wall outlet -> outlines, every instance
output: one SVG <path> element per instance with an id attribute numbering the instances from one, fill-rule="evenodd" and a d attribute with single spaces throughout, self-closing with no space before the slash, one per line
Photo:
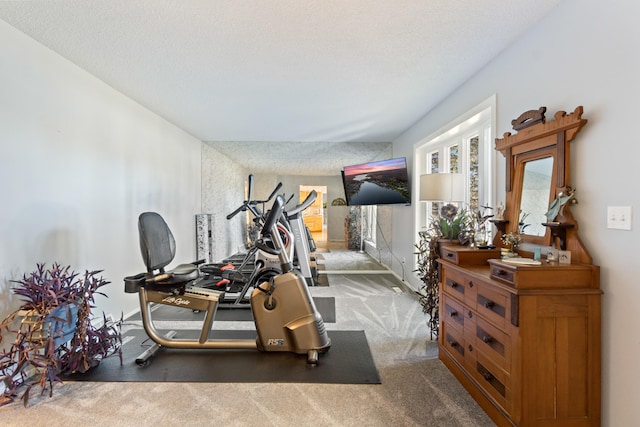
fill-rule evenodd
<path id="1" fill-rule="evenodd" d="M 607 228 L 612 229 L 631 230 L 632 216 L 632 210 L 630 206 L 608 206 L 607 209 Z"/>

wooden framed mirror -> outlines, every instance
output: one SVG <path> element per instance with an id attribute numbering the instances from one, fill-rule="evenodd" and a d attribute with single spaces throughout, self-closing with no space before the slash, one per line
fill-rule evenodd
<path id="1" fill-rule="evenodd" d="M 542 245 L 549 245 L 550 239 L 550 233 L 549 228 L 542 225 L 547 222 L 546 214 L 548 210 L 550 199 L 553 195 L 556 170 L 555 165 L 556 161 L 555 150 L 547 148 L 521 154 L 515 160 L 513 188 L 519 189 L 520 197 L 515 196 L 516 190 L 512 192 L 514 196 L 512 201 L 513 209 L 509 213 L 511 217 L 510 222 L 516 227 L 510 227 L 510 231 L 518 230 L 526 241 Z"/>
<path id="2" fill-rule="evenodd" d="M 516 133 L 506 132 L 503 137 L 496 139 L 496 149 L 504 155 L 506 160 L 506 201 L 503 221 L 493 221 L 498 230 L 493 243 L 501 247 L 500 238 L 503 233 L 520 233 L 525 243 L 542 246 L 553 246 L 559 249 L 571 250 L 577 262 L 591 262 L 590 257 L 577 236 L 577 224 L 567 206 L 560 210 L 557 216 L 550 220 L 546 215 L 552 202 L 562 193 L 570 189 L 570 143 L 588 120 L 582 118 L 583 106 L 577 106 L 573 113 L 558 111 L 551 122 L 545 120 L 546 107 L 527 111 L 511 122 Z"/>

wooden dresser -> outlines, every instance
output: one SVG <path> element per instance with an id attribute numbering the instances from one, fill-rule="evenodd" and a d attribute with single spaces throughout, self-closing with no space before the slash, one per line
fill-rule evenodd
<path id="1" fill-rule="evenodd" d="M 601 345 L 599 267 L 588 264 L 566 264 L 548 263 L 532 266 L 512 265 L 501 261 L 499 249 L 485 250 L 460 246 L 443 248 L 440 260 L 440 312 L 439 357 L 488 414 L 498 425 L 537 426 L 600 426 L 600 353 Z"/>
<path id="2" fill-rule="evenodd" d="M 518 235 L 523 245 L 514 249 L 521 261 L 541 257 L 539 265 L 516 265 L 500 260 L 500 249 L 480 249 L 461 246 L 442 247 L 439 260 L 439 357 L 494 421 L 501 426 L 599 426 L 601 421 L 601 309 L 600 273 L 578 235 L 579 227 L 569 207 L 577 202 L 571 182 L 570 144 L 587 121 L 583 117 L 583 106 L 577 106 L 571 114 L 558 110 L 550 121 L 545 117 L 546 107 L 526 111 L 512 121 L 514 133 L 505 132 L 503 138 L 496 138 L 496 148 L 505 158 L 505 210 L 492 220 L 497 230 L 492 243 L 499 248 L 505 243 L 502 238 L 505 234 Z M 554 261 L 560 259 L 565 263 L 547 262 L 549 254 Z"/>

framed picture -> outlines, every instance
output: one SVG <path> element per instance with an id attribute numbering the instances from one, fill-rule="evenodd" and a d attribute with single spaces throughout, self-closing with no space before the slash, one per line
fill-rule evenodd
<path id="1" fill-rule="evenodd" d="M 558 262 L 562 264 L 571 264 L 571 252 L 566 250 L 561 250 L 559 251 L 558 252 Z"/>

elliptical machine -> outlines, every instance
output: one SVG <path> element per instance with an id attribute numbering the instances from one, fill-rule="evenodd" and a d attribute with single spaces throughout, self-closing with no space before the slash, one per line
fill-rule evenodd
<path id="1" fill-rule="evenodd" d="M 315 243 L 311 234 L 303 219 L 302 212 L 312 205 L 316 199 L 317 195 L 316 191 L 312 190 L 303 202 L 291 209 L 284 211 L 285 217 L 289 224 L 294 241 L 294 248 L 297 265 L 306 281 L 309 286 L 316 286 L 318 277 L 317 266 L 313 253 L 316 249 Z"/>
<path id="2" fill-rule="evenodd" d="M 260 284 L 281 273 L 280 262 L 278 256 L 262 250 L 252 242 L 246 253 L 234 255 L 218 263 L 209 263 L 200 265 L 199 269 L 202 274 L 197 286 L 225 292 L 218 301 L 218 308 L 250 308 L 250 292 Z M 225 217 L 230 220 L 238 214 L 247 211 L 251 213 L 258 237 L 263 226 L 266 216 L 266 204 L 271 202 L 282 185 L 280 182 L 266 200 L 256 200 L 252 199 L 253 187 L 253 175 L 249 174 L 248 181 L 247 199 L 236 209 Z M 293 236 L 286 223 L 279 221 L 277 225 L 285 249 L 290 259 L 294 257 L 294 245 Z"/>
<path id="3" fill-rule="evenodd" d="M 277 227 L 277 223 L 283 212 L 284 204 L 282 197 L 277 196 L 264 224 L 263 234 L 269 235 L 273 242 L 273 248 L 258 242 L 260 249 L 270 252 L 280 259 L 282 273 L 256 287 L 251 294 L 251 307 L 257 333 L 257 340 L 217 340 L 208 338 L 222 292 L 191 286 L 192 282 L 199 277 L 198 262 L 180 265 L 166 272 L 165 267 L 172 262 L 175 255 L 175 240 L 164 219 L 158 213 L 146 212 L 140 215 L 138 222 L 141 252 L 147 271 L 124 279 L 126 293 L 138 293 L 143 326 L 148 335 L 156 344 L 137 358 L 136 363 L 144 366 L 162 347 L 188 349 L 257 349 L 261 351 L 284 351 L 307 355 L 307 364 L 318 365 L 319 354 L 328 351 L 331 344 L 321 316 L 317 310 L 304 279 L 299 272 L 295 271 L 281 241 Z M 175 331 L 162 337 L 154 326 L 150 307 L 152 303 L 162 304 L 186 309 L 206 311 L 199 339 L 185 339 L 175 338 Z"/>

